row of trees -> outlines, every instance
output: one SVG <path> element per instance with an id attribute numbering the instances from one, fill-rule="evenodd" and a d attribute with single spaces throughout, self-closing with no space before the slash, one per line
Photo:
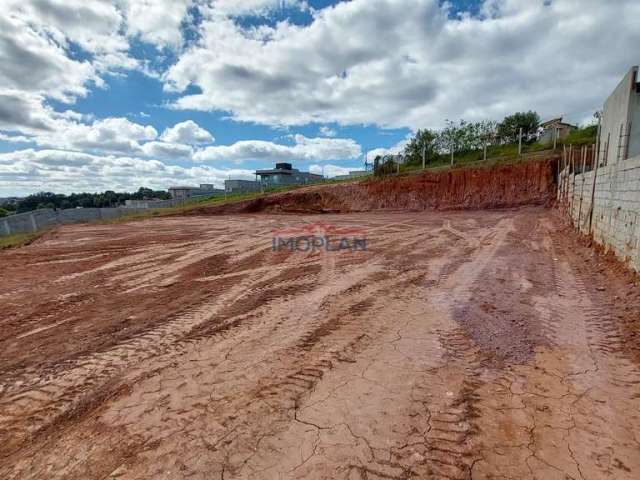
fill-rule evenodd
<path id="1" fill-rule="evenodd" d="M 5 214 L 9 212 L 21 213 L 42 208 L 66 209 L 73 208 L 113 207 L 121 205 L 127 200 L 139 200 L 156 198 L 159 199 L 170 199 L 169 193 L 165 191 L 157 191 L 147 188 L 141 187 L 138 191 L 133 193 L 108 191 L 100 193 L 73 193 L 69 195 L 57 194 L 50 192 L 42 192 L 28 196 L 15 204 L 6 204 L 0 205 L 0 209 L 3 209 Z"/>
<path id="2" fill-rule="evenodd" d="M 519 141 L 520 129 L 522 129 L 523 141 L 528 142 L 535 138 L 540 124 L 540 117 L 536 112 L 530 111 L 528 112 L 519 112 L 504 118 L 502 122 L 488 120 L 477 122 L 468 122 L 464 120 L 457 122 L 447 120 L 444 128 L 438 131 L 427 129 L 418 130 L 415 135 L 406 146 L 404 153 L 410 163 L 422 162 L 423 150 L 429 159 L 434 159 L 437 155 L 450 152 L 462 153 L 479 150 L 486 146 L 515 143 Z"/>

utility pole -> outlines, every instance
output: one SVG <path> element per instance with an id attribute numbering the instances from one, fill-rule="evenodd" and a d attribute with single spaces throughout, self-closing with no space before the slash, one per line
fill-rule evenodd
<path id="1" fill-rule="evenodd" d="M 569 144 L 569 175 L 573 177 L 571 185 L 572 187 L 570 197 L 569 194 L 569 177 L 568 180 L 567 185 L 568 205 L 567 203 L 569 216 L 571 217 L 573 213 L 573 209 L 575 186 L 575 175 L 574 158 L 572 144 Z M 573 222 L 572 218 L 571 220 L 572 224 Z"/>
<path id="2" fill-rule="evenodd" d="M 598 124 L 597 130 L 596 145 L 596 152 L 594 152 L 595 160 L 595 166 L 593 172 L 593 180 L 590 206 L 588 228 L 587 234 L 591 234 L 592 230 L 592 226 L 594 210 L 595 195 L 596 185 L 596 179 L 599 167 L 600 149 L 601 123 L 602 116 L 601 112 L 597 112 Z"/>
<path id="3" fill-rule="evenodd" d="M 522 154 L 522 135 L 523 131 L 522 126 L 519 130 L 519 142 L 518 155 L 521 156 Z"/>
<path id="4" fill-rule="evenodd" d="M 582 229 L 582 223 L 581 225 L 582 215 L 581 216 L 584 193 L 585 175 L 587 152 L 587 146 L 582 146 L 582 163 L 581 174 L 582 182 L 581 187 L 579 208 L 578 215 L 578 222 L 577 220 L 578 229 L 581 233 Z"/>
<path id="5" fill-rule="evenodd" d="M 598 121 L 597 129 L 596 144 L 595 158 L 595 162 L 598 163 L 600 158 L 601 136 L 601 126 L 602 116 L 601 112 L 596 112 L 596 114 Z"/>
<path id="6" fill-rule="evenodd" d="M 426 164 L 426 145 L 427 144 L 423 145 L 422 154 L 422 168 L 424 171 Z"/>

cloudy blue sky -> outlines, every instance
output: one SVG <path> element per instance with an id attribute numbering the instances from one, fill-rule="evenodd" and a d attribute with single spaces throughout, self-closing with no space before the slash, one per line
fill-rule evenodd
<path id="1" fill-rule="evenodd" d="M 141 186 L 164 188 L 172 184 L 222 183 L 225 178 L 250 178 L 253 169 L 288 160 L 301 169 L 334 174 L 362 166 L 365 154 L 400 148 L 410 133 L 421 127 L 439 128 L 446 119 L 499 119 L 513 111 L 535 109 L 544 117 L 563 115 L 574 123 L 587 121 L 632 64 L 638 64 L 640 2 L 636 0 L 350 0 L 3 0 L 0 16 L 0 196 L 23 195 L 43 190 L 67 193 L 74 191 L 133 190 Z"/>

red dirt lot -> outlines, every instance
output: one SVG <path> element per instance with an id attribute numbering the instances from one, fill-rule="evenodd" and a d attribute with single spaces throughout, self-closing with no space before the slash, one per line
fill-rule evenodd
<path id="1" fill-rule="evenodd" d="M 0 253 L 0 479 L 42 478 L 407 479 L 640 479 L 640 297 L 631 277 L 610 268 L 607 260 L 578 243 L 551 209 L 526 207 L 491 211 L 423 212 L 378 212 L 319 215 L 249 214 L 160 218 L 124 224 L 65 226 L 26 247 Z M 273 251 L 273 237 L 290 229 L 366 238 L 367 250 Z"/>

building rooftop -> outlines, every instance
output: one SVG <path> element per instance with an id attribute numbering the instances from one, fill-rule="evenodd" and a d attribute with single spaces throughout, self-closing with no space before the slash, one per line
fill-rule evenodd
<path id="1" fill-rule="evenodd" d="M 297 169 L 296 169 L 295 169 L 273 168 L 275 169 L 266 169 L 256 170 L 256 174 L 260 175 L 261 174 L 276 174 L 278 173 L 283 174 L 287 174 L 289 175 L 294 173 L 298 173 L 301 172 Z"/>
<path id="2" fill-rule="evenodd" d="M 563 117 L 559 117 L 544 122 L 539 125 L 543 128 L 558 124 L 565 125 L 571 127 L 576 127 L 575 125 L 564 122 L 562 120 Z"/>

